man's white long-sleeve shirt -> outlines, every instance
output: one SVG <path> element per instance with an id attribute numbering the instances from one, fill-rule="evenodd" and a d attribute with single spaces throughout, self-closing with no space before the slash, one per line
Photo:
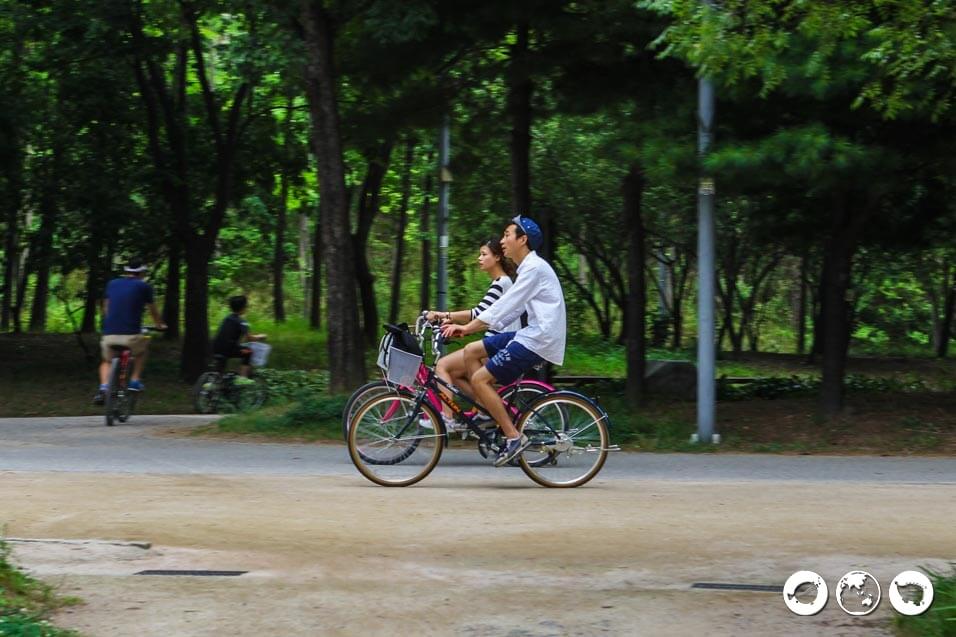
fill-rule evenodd
<path id="1" fill-rule="evenodd" d="M 514 340 L 544 359 L 556 365 L 563 365 L 566 343 L 566 311 L 564 297 L 560 282 L 552 267 L 532 250 L 522 261 L 517 270 L 517 281 L 493 305 L 479 314 L 476 318 L 485 323 L 493 330 L 500 331 L 518 318 L 527 310 L 529 325 L 517 331 Z"/>

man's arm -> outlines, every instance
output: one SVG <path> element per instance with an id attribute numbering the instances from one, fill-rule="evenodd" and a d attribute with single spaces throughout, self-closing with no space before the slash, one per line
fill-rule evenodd
<path id="1" fill-rule="evenodd" d="M 153 320 L 155 326 L 160 329 L 166 329 L 167 325 L 163 321 L 161 316 L 155 303 L 148 303 L 147 306 Z"/>
<path id="2" fill-rule="evenodd" d="M 464 325 L 455 324 L 451 323 L 443 325 L 441 329 L 443 337 L 447 339 L 471 334 L 482 331 L 487 330 L 488 324 L 476 318 Z"/>

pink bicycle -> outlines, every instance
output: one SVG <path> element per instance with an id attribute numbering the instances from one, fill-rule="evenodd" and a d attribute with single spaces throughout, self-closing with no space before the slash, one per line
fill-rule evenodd
<path id="1" fill-rule="evenodd" d="M 343 435 L 346 441 L 355 415 L 362 406 L 376 398 L 390 394 L 396 395 L 424 390 L 426 403 L 439 415 L 442 410 L 442 400 L 436 383 L 445 383 L 434 376 L 434 368 L 441 355 L 441 349 L 437 346 L 440 335 L 436 325 L 428 323 L 422 314 L 416 321 L 415 334 L 420 347 L 424 344 L 426 331 L 432 330 L 431 348 L 434 359 L 431 367 L 425 365 L 423 357 L 414 373 L 414 381 L 407 384 L 393 382 L 384 376 L 382 380 L 370 382 L 358 388 L 350 397 L 343 412 Z M 536 380 L 520 379 L 497 390 L 515 422 L 531 403 L 540 396 L 555 391 L 555 386 Z M 462 412 L 460 418 L 464 422 L 474 422 L 479 430 L 483 430 L 489 435 L 483 436 L 470 428 L 460 431 L 462 440 L 471 439 L 477 440 L 479 453 L 485 458 L 496 456 L 502 439 L 496 423 L 479 410 L 474 408 Z M 402 332 L 402 327 L 386 326 L 388 331 L 380 346 L 380 365 L 385 373 L 385 361 L 390 343 L 396 332 Z M 397 456 L 383 458 L 388 463 L 400 461 Z M 391 408 L 393 412 L 399 408 L 400 404 L 397 400 Z M 370 461 L 383 462 L 382 457 Z M 386 419 L 395 414 L 385 413 Z"/>

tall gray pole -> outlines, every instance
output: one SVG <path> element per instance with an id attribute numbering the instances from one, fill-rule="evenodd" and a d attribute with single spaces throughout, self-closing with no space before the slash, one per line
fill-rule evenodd
<path id="1" fill-rule="evenodd" d="M 697 332 L 698 354 L 697 403 L 698 441 L 704 444 L 714 442 L 715 404 L 715 259 L 714 179 L 701 167 L 698 191 L 698 328 Z M 701 78 L 699 82 L 698 129 L 698 148 L 699 158 L 702 162 L 711 147 L 714 112 L 714 90 L 711 81 Z"/>
<path id="2" fill-rule="evenodd" d="M 437 306 L 440 311 L 448 310 L 448 272 L 447 268 L 449 240 L 448 234 L 449 202 L 451 175 L 449 168 L 450 150 L 450 132 L 449 119 L 446 114 L 442 124 L 439 143 L 439 190 L 437 231 L 438 235 Z"/>

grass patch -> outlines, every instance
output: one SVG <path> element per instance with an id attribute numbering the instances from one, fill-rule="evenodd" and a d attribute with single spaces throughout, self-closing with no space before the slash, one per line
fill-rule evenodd
<path id="1" fill-rule="evenodd" d="M 340 440 L 342 435 L 342 414 L 349 396 L 343 395 L 314 395 L 299 401 L 293 401 L 271 405 L 258 410 L 230 415 L 221 419 L 214 426 L 214 431 L 233 434 L 258 435 L 283 439 L 299 439 L 311 441 L 332 439 Z"/>
<path id="2" fill-rule="evenodd" d="M 895 624 L 898 634 L 905 637 L 956 637 L 956 562 L 951 567 L 951 573 L 941 573 L 924 568 L 934 586 L 934 600 L 932 606 L 923 614 L 915 617 L 899 616 L 895 617 Z"/>
<path id="3" fill-rule="evenodd" d="M 0 635 L 7 637 L 79 637 L 79 633 L 55 627 L 47 620 L 51 613 L 60 608 L 79 603 L 77 598 L 57 596 L 51 587 L 26 575 L 9 563 L 9 546 L 0 540 Z"/>

